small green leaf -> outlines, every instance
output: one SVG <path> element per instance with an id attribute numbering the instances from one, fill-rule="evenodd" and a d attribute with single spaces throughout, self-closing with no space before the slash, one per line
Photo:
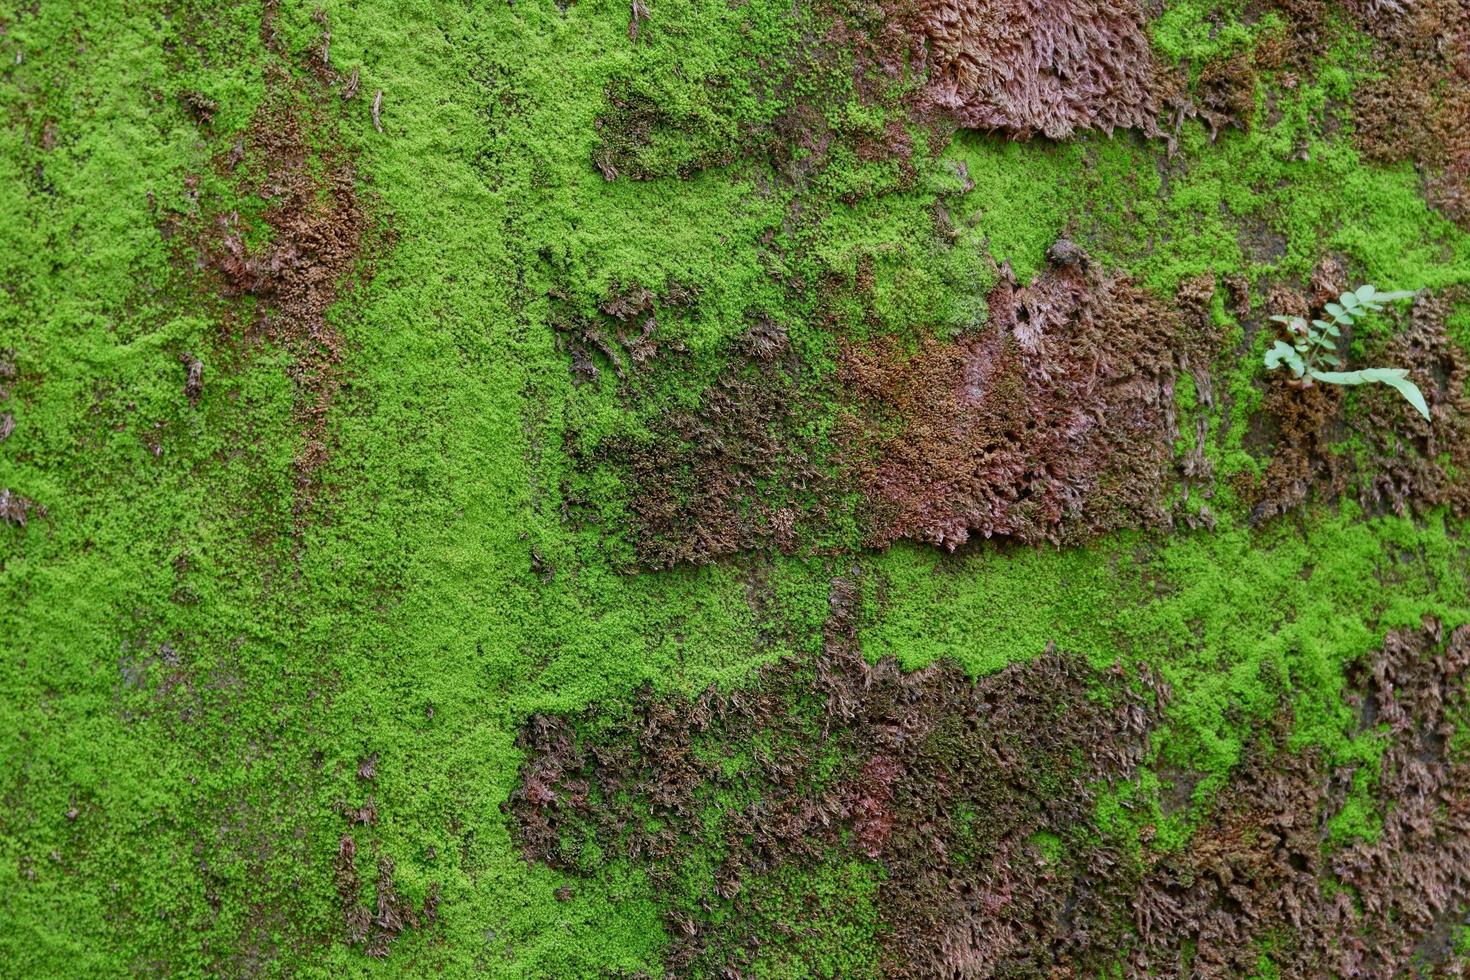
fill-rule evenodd
<path id="1" fill-rule="evenodd" d="M 1341 318 L 1349 315 L 1343 307 L 1336 303 L 1329 303 L 1325 307 L 1326 311 L 1335 318 Z"/>
<path id="2" fill-rule="evenodd" d="M 1371 284 L 1364 284 L 1357 288 L 1355 292 L 1356 298 L 1364 302 L 1369 302 L 1375 297 L 1375 287 Z"/>
<path id="3" fill-rule="evenodd" d="M 1310 375 L 1315 379 L 1327 383 L 1342 385 L 1356 385 L 1367 383 L 1370 379 L 1365 376 L 1366 371 L 1338 372 L 1314 371 Z"/>
<path id="4" fill-rule="evenodd" d="M 1430 412 L 1420 389 L 1407 376 L 1408 372 L 1404 369 L 1394 368 L 1373 368 L 1350 372 L 1326 372 L 1312 371 L 1311 375 L 1314 379 L 1328 383 L 1344 385 L 1356 385 L 1366 383 L 1384 383 L 1396 389 L 1426 420 L 1430 420 Z"/>
<path id="5" fill-rule="evenodd" d="M 1353 309 L 1359 306 L 1360 302 L 1355 293 L 1348 292 L 1343 294 L 1339 298 L 1339 302 L 1345 307 L 1349 309 Z"/>
<path id="6" fill-rule="evenodd" d="M 1421 391 L 1416 384 L 1406 378 L 1385 379 L 1385 382 L 1395 388 L 1428 422 L 1431 418 L 1428 406 Z"/>
<path id="7" fill-rule="evenodd" d="M 1283 362 L 1291 367 L 1296 376 L 1301 377 L 1305 370 L 1305 365 L 1298 352 L 1285 342 L 1278 340 L 1265 356 L 1265 366 L 1269 369 L 1277 369 Z"/>

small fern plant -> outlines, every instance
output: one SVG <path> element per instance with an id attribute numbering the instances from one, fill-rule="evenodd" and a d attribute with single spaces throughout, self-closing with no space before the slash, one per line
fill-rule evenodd
<path id="1" fill-rule="evenodd" d="M 1265 367 L 1270 371 L 1285 366 L 1291 370 L 1300 386 L 1310 386 L 1314 381 L 1342 385 L 1381 383 L 1393 387 L 1427 420 L 1431 416 L 1422 392 L 1408 377 L 1407 370 L 1400 368 L 1371 368 L 1354 371 L 1342 371 L 1343 359 L 1336 353 L 1342 330 L 1367 313 L 1381 311 L 1386 303 L 1413 297 L 1413 292 L 1380 292 L 1369 284 L 1341 295 L 1338 302 L 1326 304 L 1325 311 L 1330 320 L 1277 315 L 1269 319 L 1285 325 L 1290 340 L 1277 340 L 1265 356 Z M 1338 370 L 1323 370 L 1320 366 L 1325 360 Z"/>

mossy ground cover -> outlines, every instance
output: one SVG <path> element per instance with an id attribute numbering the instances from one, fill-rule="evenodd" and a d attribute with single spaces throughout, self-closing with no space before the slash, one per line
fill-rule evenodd
<path id="1" fill-rule="evenodd" d="M 1353 133 L 1352 93 L 1372 75 L 1371 41 L 1339 10 L 1300 63 L 1260 56 L 1242 126 L 1183 121 L 1170 139 L 1126 132 L 1018 142 L 910 117 L 918 75 L 881 76 L 830 28 L 870 29 L 877 13 L 773 1 L 554 4 L 58 2 L 0 4 L 0 418 L 0 485 L 37 505 L 0 531 L 0 971 L 10 975 L 658 975 L 671 944 L 670 901 L 635 860 L 589 855 L 578 873 L 528 860 L 506 803 L 522 782 L 524 725 L 536 714 L 591 719 L 646 686 L 669 695 L 740 689 L 762 666 L 823 653 L 834 578 L 858 583 L 861 655 L 914 670 L 943 661 L 978 679 L 1061 649 L 1099 670 L 1149 665 L 1173 692 L 1136 774 L 1098 789 L 1090 833 L 1130 851 L 1186 849 L 1274 719 L 1291 719 L 1282 752 L 1319 752 L 1352 782 L 1322 847 L 1375 838 L 1386 807 L 1374 774 L 1388 740 L 1345 701 L 1352 667 L 1399 629 L 1470 623 L 1464 522 L 1446 508 L 1382 515 L 1328 493 L 1271 520 L 1253 521 L 1250 479 L 1263 473 L 1261 327 L 1271 286 L 1303 287 L 1324 255 L 1384 289 L 1470 286 L 1470 235 L 1428 204 L 1413 164 L 1367 164 Z M 696 410 L 757 319 L 778 323 L 801 368 L 802 415 L 785 429 L 835 474 L 842 344 L 884 337 L 912 348 L 984 329 L 1002 263 L 1031 283 L 1061 237 L 1166 299 L 1202 274 L 1248 281 L 1247 303 L 1210 305 L 1222 337 L 1211 400 L 1180 398 L 1216 478 L 1192 491 L 1214 525 L 1116 533 L 1066 549 L 974 541 L 955 554 L 908 542 L 869 550 L 857 494 L 782 487 L 792 506 L 827 513 L 782 546 L 741 549 L 706 563 L 640 570 L 624 472 L 584 462 L 607 437 L 654 438 L 671 409 Z M 323 321 L 340 340 L 321 462 L 303 491 L 302 352 L 261 326 L 276 308 L 268 295 L 227 295 L 195 229 L 234 213 L 253 255 L 270 251 L 269 186 L 224 164 L 263 106 L 286 94 L 317 107 L 304 173 L 348 159 L 372 230 Z M 835 852 L 751 882 L 771 941 L 751 969 L 769 976 L 856 976 L 881 970 L 883 862 Z M 1171 3 L 1150 30 L 1156 53 L 1197 82 L 1202 66 L 1292 42 L 1290 14 L 1194 1 Z M 594 381 L 572 372 L 557 317 L 615 325 L 603 307 L 634 287 L 697 295 L 657 309 L 657 344 L 676 354 L 623 381 L 601 351 Z M 349 940 L 343 912 L 358 901 L 384 922 L 383 858 L 416 926 L 385 924 L 386 959 Z M 1356 357 L 1379 353 L 1400 321 L 1386 318 L 1354 340 Z M 349 896 L 334 881 L 346 838 L 363 881 Z M 1456 302 L 1446 328 L 1464 346 L 1470 307 Z M 185 389 L 190 358 L 204 365 L 197 397 Z M 810 906 L 847 910 L 813 926 Z"/>

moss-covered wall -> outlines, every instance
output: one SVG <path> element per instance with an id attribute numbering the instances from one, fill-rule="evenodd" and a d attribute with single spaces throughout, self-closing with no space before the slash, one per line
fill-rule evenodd
<path id="1" fill-rule="evenodd" d="M 1470 440 L 1470 19 L 1462 4 L 1265 0 L 889 3 L 663 0 L 500 3 L 0 0 L 0 974 L 19 976 L 487 975 L 496 977 L 986 975 L 1389 975 L 1462 969 L 1470 927 L 1470 717 L 1465 688 Z M 1426 423 L 1387 389 L 1297 389 L 1261 367 L 1276 313 L 1305 313 L 1363 281 L 1419 296 L 1361 324 L 1341 348 L 1351 363 L 1406 366 L 1431 403 Z"/>

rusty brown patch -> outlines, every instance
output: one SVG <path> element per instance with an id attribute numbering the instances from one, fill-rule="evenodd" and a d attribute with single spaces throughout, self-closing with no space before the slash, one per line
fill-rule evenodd
<path id="1" fill-rule="evenodd" d="M 1201 69 L 1195 90 L 1194 105 L 1197 114 L 1216 136 L 1228 125 L 1247 130 L 1255 110 L 1257 71 L 1256 59 L 1251 53 L 1238 52 L 1207 63 Z"/>
<path id="2" fill-rule="evenodd" d="M 851 405 L 838 437 L 854 479 L 869 499 L 869 539 L 878 546 L 906 537 L 954 549 L 975 535 L 1031 542 L 1079 540 L 1117 528 L 1166 525 L 1171 520 L 1163 497 L 1174 476 L 1174 382 L 1182 366 L 1208 346 L 1208 320 L 1199 306 L 1181 314 L 1123 278 L 1096 270 L 1074 245 L 1052 250 L 1054 264 L 1027 288 L 1004 279 L 990 296 L 991 322 L 979 333 L 951 341 L 925 339 L 912 354 L 891 339 L 847 346 L 840 375 Z M 1212 285 L 1187 294 L 1208 299 Z"/>
<path id="3" fill-rule="evenodd" d="M 8 488 L 0 488 L 0 521 L 19 527 L 25 527 L 32 515 L 46 517 L 46 508 L 35 501 Z"/>
<path id="4" fill-rule="evenodd" d="M 1269 453 L 1270 462 L 1260 477 L 1242 477 L 1242 491 L 1253 506 L 1250 519 L 1255 522 L 1294 510 L 1315 496 L 1330 499 L 1342 493 L 1348 483 L 1344 460 L 1331 448 L 1342 436 L 1341 412 L 1344 401 L 1344 388 L 1320 383 L 1305 387 L 1292 383 L 1283 371 L 1267 373 L 1263 416 L 1257 421 L 1256 444 Z M 1300 294 L 1282 287 L 1272 291 L 1267 307 L 1275 314 L 1310 316 L 1315 306 Z M 1316 307 L 1326 300 L 1319 295 Z"/>
<path id="5" fill-rule="evenodd" d="M 1329 771 L 1319 754 L 1288 752 L 1286 725 L 1267 735 L 1216 803 L 1213 815 L 1183 854 L 1158 857 L 1135 900 L 1139 943 L 1130 965 L 1148 975 L 1185 975 L 1185 945 L 1192 951 L 1191 975 L 1230 976 L 1254 973 L 1265 942 L 1282 977 L 1450 975 L 1452 928 L 1470 913 L 1470 761 L 1447 752 L 1448 740 L 1467 712 L 1466 670 L 1470 665 L 1470 629 L 1461 628 L 1446 636 L 1440 624 L 1430 620 L 1423 628 L 1390 632 L 1383 649 L 1363 659 L 1353 670 L 1350 702 L 1359 710 L 1364 728 L 1385 726 L 1387 746 L 1377 772 L 1376 800 L 1383 810 L 1382 828 L 1375 841 L 1357 839 L 1337 849 L 1326 847 L 1327 820 L 1340 809 L 1353 776 L 1351 769 Z"/>
<path id="6" fill-rule="evenodd" d="M 623 489 L 625 513 L 614 530 L 632 546 L 636 566 L 660 568 L 761 548 L 792 552 L 911 539 L 954 549 L 973 537 L 1070 544 L 1118 529 L 1211 523 L 1209 511 L 1183 513 L 1177 492 L 1183 481 L 1209 489 L 1214 476 L 1202 451 L 1178 458 L 1174 384 L 1187 371 L 1208 404 L 1208 369 L 1219 341 L 1208 311 L 1216 286 L 1211 278 L 1185 284 L 1171 306 L 1117 275 L 1097 270 L 1079 247 L 1062 240 L 1051 251 L 1052 266 L 1032 286 L 1021 288 L 1005 275 L 989 299 L 991 321 L 978 332 L 947 340 L 923 338 L 912 351 L 890 336 L 842 345 L 836 378 L 822 379 L 807 369 L 779 323 L 758 314 L 725 353 L 715 377 L 660 340 L 657 319 L 665 301 L 644 288 L 624 288 L 602 302 L 600 317 L 572 316 L 552 319 L 577 379 L 593 380 L 606 365 L 616 374 L 619 392 L 641 424 L 590 445 L 568 439 L 575 476 L 563 486 L 567 515 L 577 521 L 605 521 L 582 482 L 611 472 Z M 666 392 L 675 384 L 700 391 L 696 403 L 670 407 Z M 814 421 L 833 417 L 830 444 Z"/>
<path id="7" fill-rule="evenodd" d="M 364 271 L 361 263 L 371 229 L 355 164 L 340 142 L 336 129 L 340 108 L 335 89 L 354 83 L 330 65 L 330 31 L 322 14 L 323 44 L 304 56 L 305 75 L 292 69 L 299 58 L 285 49 L 275 29 L 275 4 L 265 3 L 261 35 L 275 61 L 267 67 L 267 93 L 246 130 L 233 138 L 214 160 L 215 170 L 231 182 L 237 199 L 265 204 L 257 213 L 218 208 L 195 221 L 188 237 L 198 262 L 224 298 L 252 297 L 255 301 L 247 333 L 285 346 L 295 358 L 291 373 L 297 392 L 295 415 L 304 441 L 295 461 L 298 515 L 310 509 L 315 489 L 314 474 L 330 455 L 327 415 L 340 386 L 343 336 L 327 313 L 355 273 Z M 194 402 L 202 385 L 202 373 L 189 358 L 186 391 Z"/>
<path id="8" fill-rule="evenodd" d="M 1427 199 L 1460 225 L 1470 229 L 1470 7 L 1460 0 L 1418 0 L 1412 3 L 1368 2 L 1359 4 L 1367 28 L 1382 41 L 1381 57 L 1386 70 L 1380 78 L 1367 81 L 1355 98 L 1356 141 L 1370 159 L 1383 162 L 1413 161 L 1423 175 Z"/>
<path id="9" fill-rule="evenodd" d="M 823 654 L 810 666 L 789 662 L 764 670 L 748 688 L 690 698 L 656 696 L 646 690 L 601 716 L 597 737 L 584 734 L 589 718 L 533 717 L 522 733 L 522 782 L 506 806 L 528 858 L 577 873 L 588 847 L 642 864 L 668 905 L 669 971 L 680 976 L 744 975 L 768 936 L 765 880 L 785 869 L 808 867 L 834 853 L 881 862 L 887 874 L 878 894 L 886 976 L 990 975 L 1030 964 L 1078 929 L 1110 930 L 1096 914 L 1108 904 L 1095 872 L 1120 859 L 1097 848 L 1076 862 L 1066 852 L 1056 864 L 1042 857 L 1031 838 L 1045 828 L 1074 843 L 1090 832 L 1093 786 L 1101 779 L 1125 778 L 1136 769 L 1163 695 L 1152 676 L 1093 671 L 1077 658 L 1053 651 L 974 683 L 949 664 L 905 674 L 891 661 L 869 665 L 856 648 L 858 590 L 843 579 L 834 580 Z M 715 864 L 709 879 L 691 878 L 686 862 L 695 853 Z M 805 929 L 841 912 L 834 908 L 808 908 Z"/>
<path id="10" fill-rule="evenodd" d="M 1401 330 L 1397 330 L 1376 361 L 1408 369 L 1430 405 L 1431 420 L 1423 419 L 1392 392 L 1364 391 L 1364 410 L 1352 420 L 1351 426 L 1365 448 L 1356 462 L 1360 475 L 1357 480 L 1359 500 L 1371 512 L 1390 510 L 1399 515 L 1445 505 L 1458 517 L 1470 512 L 1470 355 L 1446 333 L 1446 320 L 1456 303 L 1465 301 L 1463 290 L 1436 295 L 1428 293 L 1416 300 Z"/>
<path id="11" fill-rule="evenodd" d="M 1453 741 L 1470 716 L 1470 626 L 1447 632 L 1436 622 L 1389 633 L 1383 647 L 1349 668 L 1347 697 L 1363 732 L 1378 731 L 1385 743 L 1370 797 L 1382 816 L 1379 835 L 1333 843 L 1329 828 L 1354 783 L 1354 766 L 1332 769 L 1319 750 L 1291 751 L 1291 712 L 1283 707 L 1206 810 L 1200 828 L 1180 850 L 1128 852 L 1093 824 L 1093 786 L 1135 774 L 1168 693 L 1151 675 L 1096 670 L 1055 651 L 973 683 L 943 664 L 905 675 L 891 662 L 868 664 L 856 650 L 856 587 L 835 579 L 823 652 L 809 667 L 789 662 L 762 671 L 748 688 L 690 698 L 640 695 L 575 718 L 536 716 L 522 732 L 522 783 L 505 806 L 527 857 L 571 873 L 589 873 L 588 848 L 644 866 L 664 905 L 671 943 L 666 968 L 675 976 L 747 975 L 765 942 L 780 944 L 831 922 L 840 910 L 817 901 L 787 933 L 769 931 L 766 879 L 834 859 L 875 861 L 883 873 L 876 901 L 885 977 L 1094 975 L 1253 976 L 1266 948 L 1283 977 L 1457 975 L 1466 960 L 1452 949 L 1457 927 L 1470 914 L 1470 753 Z"/>
<path id="12" fill-rule="evenodd" d="M 571 296 L 559 290 L 552 291 L 549 296 L 558 309 L 551 318 L 558 348 L 571 356 L 573 376 L 580 382 L 596 380 L 600 374 L 599 359 L 610 366 L 619 381 L 627 381 L 633 373 L 648 366 L 659 352 L 683 353 L 682 344 L 659 337 L 659 316 L 694 306 L 698 298 L 698 289 L 668 282 L 660 293 L 638 283 L 612 286 L 598 304 L 598 316 L 587 316 L 570 309 Z"/>
<path id="13" fill-rule="evenodd" d="M 373 907 L 369 907 L 364 896 L 364 883 L 357 867 L 357 844 L 352 836 L 343 834 L 333 866 L 333 880 L 340 902 L 346 940 L 349 945 L 360 948 L 370 957 L 382 959 L 389 955 L 391 944 L 405 931 L 431 927 L 437 922 L 440 897 L 439 884 L 432 884 L 419 909 L 398 891 L 394 881 L 395 862 L 385 854 L 378 858 Z"/>
<path id="14" fill-rule="evenodd" d="M 725 365 L 712 381 L 687 381 L 701 387 L 694 407 L 654 408 L 639 434 L 619 433 L 587 447 L 574 442 L 569 447 L 581 477 L 603 470 L 615 472 L 624 492 L 626 519 L 617 532 L 631 544 L 638 567 L 665 568 L 680 563 L 700 563 L 751 549 L 797 550 L 803 531 L 824 521 L 833 483 L 818 463 L 812 436 L 802 429 L 820 409 L 802 387 L 803 365 L 779 323 L 756 315 L 745 332 L 726 353 Z M 598 376 L 598 354 L 617 371 L 632 405 L 641 408 L 666 404 L 656 393 L 642 390 L 652 379 L 634 374 L 659 349 L 652 300 L 636 290 L 602 306 L 607 318 L 598 325 L 582 319 L 561 329 L 576 375 L 586 378 Z M 659 379 L 666 385 L 684 370 L 697 377 L 697 368 L 675 348 L 660 364 Z M 583 495 L 575 481 L 563 488 L 569 513 L 594 520 L 593 508 L 582 506 Z"/>
<path id="15" fill-rule="evenodd" d="M 1131 0 L 928 0 L 921 6 L 918 19 L 928 54 L 927 101 L 965 127 L 1001 131 L 1022 139 L 1037 134 L 1057 140 L 1081 130 L 1131 128 L 1154 133 L 1160 105 L 1158 74 L 1140 6 Z"/>
<path id="16" fill-rule="evenodd" d="M 1351 493 L 1369 513 L 1410 514 L 1445 505 L 1458 517 L 1470 512 L 1470 488 L 1464 475 L 1470 472 L 1470 358 L 1446 333 L 1446 320 L 1464 293 L 1455 290 L 1421 295 L 1388 340 L 1375 343 L 1365 362 L 1407 368 L 1430 406 L 1431 420 L 1422 419 L 1394 392 L 1370 386 L 1356 391 L 1357 409 L 1345 413 L 1346 389 L 1320 383 L 1305 387 L 1292 383 L 1283 372 L 1267 373 L 1264 412 L 1257 425 L 1255 441 L 1270 457 L 1262 476 L 1242 478 L 1240 488 L 1253 506 L 1253 522 L 1288 512 L 1314 500 L 1331 500 Z M 1341 269 L 1325 263 L 1314 274 L 1310 299 L 1284 287 L 1273 291 L 1267 308 L 1289 315 L 1315 315 L 1345 287 Z"/>

